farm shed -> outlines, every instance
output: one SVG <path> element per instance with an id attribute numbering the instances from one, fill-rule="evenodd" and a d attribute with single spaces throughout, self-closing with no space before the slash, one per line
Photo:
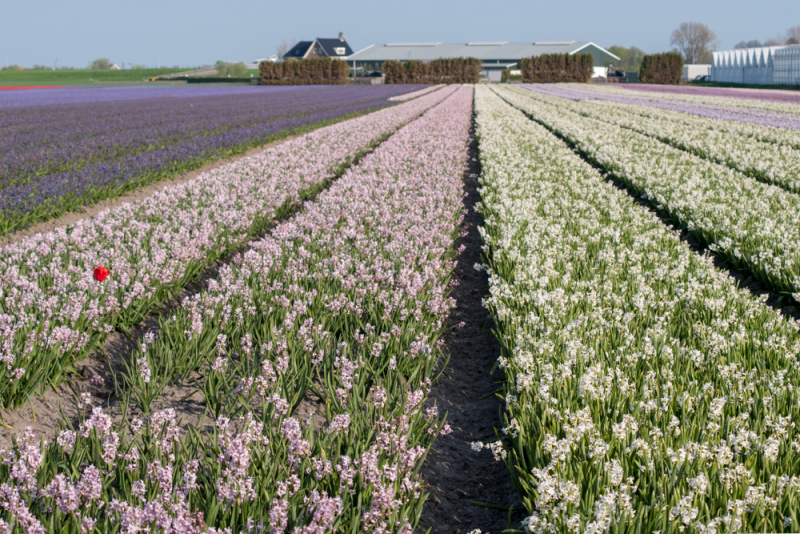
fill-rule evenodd
<path id="1" fill-rule="evenodd" d="M 454 43 L 428 42 L 373 44 L 346 58 L 355 71 L 360 67 L 367 71 L 380 71 L 383 63 L 388 60 L 406 61 L 419 60 L 426 62 L 442 58 L 474 57 L 481 60 L 484 73 L 490 81 L 499 82 L 503 70 L 507 68 L 518 68 L 521 59 L 546 54 L 568 54 L 589 53 L 594 57 L 595 73 L 606 68 L 609 64 L 619 61 L 618 57 L 592 42 L 558 41 L 540 41 L 532 43 L 509 43 L 505 41 L 478 41 L 466 43 Z"/>
<path id="2" fill-rule="evenodd" d="M 344 59 L 354 53 L 341 32 L 337 38 L 317 38 L 312 41 L 303 41 L 299 42 L 281 57 L 285 60 L 290 59 L 303 59 L 323 57 L 340 58 Z"/>

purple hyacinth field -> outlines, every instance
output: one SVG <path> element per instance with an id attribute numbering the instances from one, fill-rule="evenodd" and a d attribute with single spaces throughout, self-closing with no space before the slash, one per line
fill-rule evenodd
<path id="1" fill-rule="evenodd" d="M 179 86 L 173 87 L 70 88 L 5 92 L 0 95 L 0 122 L 3 134 L 0 142 L 0 235 L 104 198 L 109 198 L 170 175 L 197 167 L 206 162 L 312 126 L 392 104 L 388 98 L 419 89 L 415 86 L 204 87 Z"/>

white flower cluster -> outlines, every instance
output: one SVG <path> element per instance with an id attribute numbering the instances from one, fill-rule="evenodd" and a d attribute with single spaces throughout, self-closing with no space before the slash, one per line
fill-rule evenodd
<path id="1" fill-rule="evenodd" d="M 709 258 L 695 253 L 659 219 L 608 182 L 561 141 L 485 87 L 476 88 L 477 134 L 481 142 L 483 235 L 487 252 L 484 268 L 490 276 L 490 295 L 485 301 L 509 350 L 500 361 L 506 371 L 507 425 L 515 430 L 504 438 L 509 463 L 515 466 L 529 516 L 523 523 L 529 532 L 713 532 L 798 530 L 800 438 L 794 423 L 800 419 L 800 336 L 797 322 L 782 317 L 713 266 Z M 571 122 L 598 146 L 596 158 L 627 152 L 632 167 L 653 181 L 675 179 L 666 163 L 638 145 L 615 146 L 625 140 L 610 128 L 581 129 L 584 118 L 529 99 L 533 115 L 566 124 Z M 524 99 L 505 89 L 496 91 L 515 103 Z M 656 141 L 636 134 L 644 143 Z"/>
<path id="2" fill-rule="evenodd" d="M 687 229 L 697 241 L 736 267 L 751 272 L 758 281 L 774 290 L 791 294 L 800 294 L 800 207 L 800 196 L 777 186 L 765 184 L 731 169 L 670 146 L 655 139 L 608 122 L 567 112 L 567 100 L 520 89 L 501 89 L 502 97 L 574 144 L 579 149 L 615 175 L 632 191 L 646 199 L 680 226 Z"/>
<path id="3" fill-rule="evenodd" d="M 598 100 L 577 102 L 565 101 L 561 104 L 585 116 L 613 123 L 617 125 L 651 137 L 714 162 L 728 166 L 760 181 L 776 185 L 795 193 L 800 192 L 800 149 L 800 134 L 791 130 L 701 117 L 670 110 Z"/>

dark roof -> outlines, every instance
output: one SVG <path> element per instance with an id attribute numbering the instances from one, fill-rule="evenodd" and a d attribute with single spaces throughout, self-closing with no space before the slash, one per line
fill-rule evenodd
<path id="1" fill-rule="evenodd" d="M 300 41 L 286 53 L 282 58 L 301 58 L 305 56 L 308 50 L 312 45 L 314 41 Z"/>
<path id="2" fill-rule="evenodd" d="M 353 54 L 353 52 L 348 43 L 337 38 L 317 38 L 316 40 L 321 46 L 328 57 L 344 57 Z M 345 48 L 345 54 L 337 54 L 334 49 L 341 47 Z"/>

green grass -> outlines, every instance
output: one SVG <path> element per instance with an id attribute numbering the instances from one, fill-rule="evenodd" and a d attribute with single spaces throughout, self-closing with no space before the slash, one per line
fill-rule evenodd
<path id="1" fill-rule="evenodd" d="M 0 86 L 55 85 L 93 85 L 99 83 L 119 83 L 142 82 L 149 78 L 162 75 L 191 70 L 187 68 L 176 69 L 172 68 L 163 68 L 159 69 L 111 70 L 70 70 L 56 71 L 48 70 L 0 71 Z"/>

